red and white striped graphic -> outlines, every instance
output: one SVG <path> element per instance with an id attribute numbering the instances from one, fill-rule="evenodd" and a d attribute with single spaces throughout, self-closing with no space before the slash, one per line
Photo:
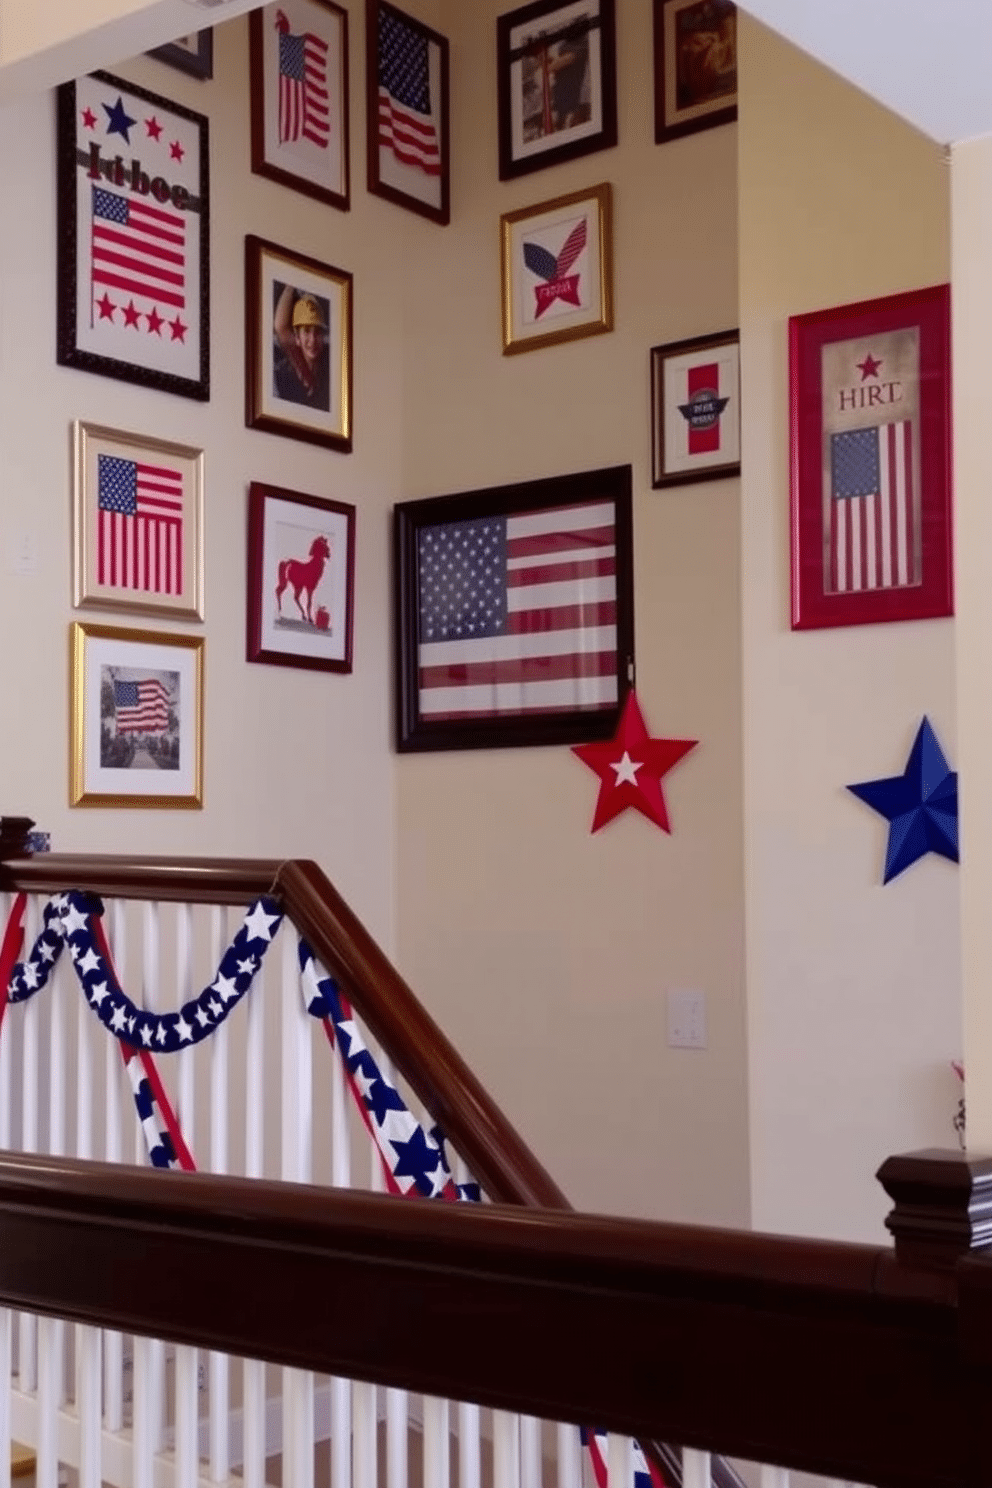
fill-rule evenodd
<path id="1" fill-rule="evenodd" d="M 830 593 L 845 593 L 906 587 L 918 582 L 915 553 L 913 442 L 913 424 L 907 419 L 878 427 L 878 477 L 875 490 L 852 496 L 833 496 L 830 502 L 830 518 L 828 572 Z"/>

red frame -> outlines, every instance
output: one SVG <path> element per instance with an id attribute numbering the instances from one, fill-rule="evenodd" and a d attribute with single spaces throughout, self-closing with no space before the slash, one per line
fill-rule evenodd
<path id="1" fill-rule="evenodd" d="M 803 629 L 939 617 L 953 614 L 950 415 L 950 287 L 942 285 L 789 318 L 792 629 Z M 824 432 L 822 369 L 822 348 L 834 343 L 910 328 L 919 329 L 919 352 L 920 584 L 829 593 L 824 590 L 823 446 Z"/>

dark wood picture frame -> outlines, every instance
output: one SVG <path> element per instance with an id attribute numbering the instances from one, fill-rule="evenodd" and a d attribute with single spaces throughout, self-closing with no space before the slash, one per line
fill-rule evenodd
<path id="1" fill-rule="evenodd" d="M 449 43 L 445 37 L 385 0 L 366 0 L 366 78 L 367 184 L 369 192 L 444 225 L 450 221 L 450 154 Z M 390 87 L 381 86 L 380 39 L 383 63 Z"/>
<path id="2" fill-rule="evenodd" d="M 792 628 L 803 629 L 950 616 L 953 612 L 953 582 L 950 377 L 950 287 L 943 285 L 791 317 L 789 332 Z"/>
<path id="3" fill-rule="evenodd" d="M 617 145 L 617 98 L 615 0 L 581 0 L 582 14 L 576 18 L 574 0 L 537 0 L 497 17 L 498 137 L 500 179 L 510 179 Z"/>
<path id="4" fill-rule="evenodd" d="M 703 335 L 651 348 L 652 464 L 652 485 L 655 489 L 735 476 L 740 473 L 740 380 L 739 331 L 735 329 L 707 336 Z"/>
<path id="5" fill-rule="evenodd" d="M 255 481 L 250 485 L 248 507 L 246 660 L 253 662 L 343 673 L 352 672 L 355 540 L 355 506 Z"/>
<path id="6" fill-rule="evenodd" d="M 342 452 L 352 451 L 352 410 L 353 278 L 351 273 L 250 234 L 245 240 L 245 266 L 246 426 L 324 446 Z M 282 294 L 289 299 L 287 332 L 296 340 L 295 320 L 297 307 L 309 301 L 310 311 L 303 319 L 323 326 L 326 341 L 318 356 L 308 392 L 283 350 L 283 340 L 276 332 Z"/>
<path id="7" fill-rule="evenodd" d="M 251 144 L 251 171 L 341 210 L 350 209 L 349 83 L 348 12 L 331 0 L 279 0 L 249 13 Z M 303 76 L 283 76 L 282 65 Z"/>
<path id="8" fill-rule="evenodd" d="M 206 28 L 196 33 L 189 33 L 193 46 L 187 46 L 179 39 L 149 50 L 148 55 L 176 69 L 201 80 L 210 80 L 213 75 L 213 28 Z"/>
<path id="9" fill-rule="evenodd" d="M 731 0 L 654 0 L 653 18 L 655 142 L 662 143 L 737 120 L 737 9 Z"/>
<path id="10" fill-rule="evenodd" d="M 57 363 L 205 402 L 210 392 L 209 158 L 207 117 L 101 70 L 60 86 L 57 98 Z M 162 233 L 162 213 L 167 213 L 165 251 L 148 255 L 141 234 L 141 211 L 146 202 L 158 214 L 157 230 Z M 146 124 L 140 139 L 135 125 Z"/>
<path id="11" fill-rule="evenodd" d="M 398 504 L 394 510 L 397 747 L 400 752 L 569 744 L 613 737 L 634 676 L 634 637 L 631 466 L 620 466 Z M 431 577 L 454 556 L 455 577 L 446 569 L 442 587 Z M 497 686 L 509 689 L 502 697 L 490 698 Z"/>

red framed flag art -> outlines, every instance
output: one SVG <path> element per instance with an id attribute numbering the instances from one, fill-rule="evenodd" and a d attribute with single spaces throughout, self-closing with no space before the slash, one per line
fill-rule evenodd
<path id="1" fill-rule="evenodd" d="M 795 317 L 790 322 L 792 627 L 800 629 L 947 616 L 953 613 L 950 456 L 949 286 L 939 286 Z"/>

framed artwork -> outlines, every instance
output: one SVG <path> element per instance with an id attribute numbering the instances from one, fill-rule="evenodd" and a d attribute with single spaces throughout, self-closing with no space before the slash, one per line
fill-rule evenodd
<path id="1" fill-rule="evenodd" d="M 70 806 L 202 808 L 203 636 L 115 628 L 74 622 L 70 627 Z"/>
<path id="2" fill-rule="evenodd" d="M 739 334 L 736 329 L 718 334 L 698 337 L 654 347 L 651 353 L 652 441 L 653 488 L 733 476 L 740 472 L 740 401 Z"/>
<path id="3" fill-rule="evenodd" d="M 612 278 L 612 190 L 606 183 L 502 215 L 501 220 L 502 321 L 504 354 L 512 354 L 613 330 Z"/>
<path id="4" fill-rule="evenodd" d="M 58 153 L 57 360 L 61 364 L 201 400 L 209 398 L 209 251 L 208 124 L 206 117 L 102 71 L 60 86 L 58 93 Z"/>
<path id="5" fill-rule="evenodd" d="M 77 421 L 73 426 L 73 550 L 74 604 L 196 620 L 203 620 L 203 453 L 199 449 Z"/>
<path id="6" fill-rule="evenodd" d="M 732 0 L 654 0 L 654 74 L 655 140 L 659 143 L 730 122 L 737 119 L 737 12 Z"/>
<path id="7" fill-rule="evenodd" d="M 947 616 L 953 614 L 950 455 L 950 286 L 939 286 L 793 317 L 789 323 L 792 626 L 799 629 Z"/>
<path id="8" fill-rule="evenodd" d="M 246 237 L 246 425 L 346 452 L 352 449 L 352 274 L 253 236 Z"/>
<path id="9" fill-rule="evenodd" d="M 394 514 L 397 662 L 397 746 L 400 752 L 580 743 L 614 736 L 634 674 L 631 466 L 622 466 L 396 505 Z"/>
<path id="10" fill-rule="evenodd" d="M 499 179 L 508 179 L 617 144 L 616 50 L 614 0 L 537 0 L 497 18 Z"/>
<path id="11" fill-rule="evenodd" d="M 250 64 L 251 170 L 344 211 L 349 208 L 348 12 L 330 0 L 280 0 L 249 13 Z"/>
<path id="12" fill-rule="evenodd" d="M 213 74 L 213 30 L 208 28 L 198 32 L 177 37 L 174 41 L 149 50 L 149 55 L 178 70 L 200 79 L 211 79 Z"/>
<path id="13" fill-rule="evenodd" d="M 247 661 L 339 672 L 351 672 L 354 596 L 355 507 L 261 483 L 252 483 L 249 490 L 248 533 Z"/>
<path id="14" fill-rule="evenodd" d="M 447 38 L 383 0 L 366 0 L 366 44 L 367 190 L 444 225 L 450 217 L 449 124 L 449 48 Z"/>

